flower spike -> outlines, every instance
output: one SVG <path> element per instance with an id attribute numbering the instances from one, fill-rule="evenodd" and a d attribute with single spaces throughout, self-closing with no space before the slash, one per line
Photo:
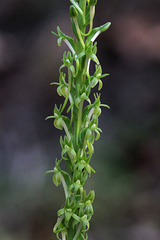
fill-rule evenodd
<path id="1" fill-rule="evenodd" d="M 101 113 L 101 107 L 110 107 L 105 104 L 101 104 L 100 97 L 100 93 L 94 93 L 94 101 L 91 101 L 90 95 L 94 87 L 98 84 L 98 91 L 100 91 L 103 85 L 102 79 L 110 74 L 102 74 L 102 69 L 97 54 L 97 44 L 95 41 L 99 34 L 107 30 L 112 23 L 109 22 L 99 27 L 93 28 L 93 21 L 95 13 L 95 6 L 98 0 L 70 0 L 71 5 L 69 11 L 72 27 L 75 38 L 70 37 L 63 33 L 59 27 L 57 27 L 57 33 L 51 32 L 57 37 L 58 47 L 63 40 L 70 50 L 63 53 L 62 65 L 59 69 L 59 82 L 54 82 L 50 85 L 57 85 L 57 93 L 64 98 L 63 104 L 59 106 L 55 105 L 53 114 L 45 119 L 52 119 L 55 127 L 64 131 L 65 135 L 60 137 L 61 153 L 61 160 L 56 160 L 54 169 L 46 172 L 45 174 L 53 174 L 53 181 L 56 186 L 62 184 L 65 196 L 65 203 L 57 213 L 58 218 L 53 230 L 59 240 L 88 240 L 87 232 L 90 226 L 90 221 L 94 212 L 92 204 L 95 197 L 95 194 L 93 190 L 87 194 L 84 188 L 87 180 L 95 170 L 91 167 L 90 163 L 94 150 L 94 142 L 99 139 L 102 131 L 98 126 L 98 119 Z M 90 66 L 91 62 L 95 68 L 93 75 L 90 75 Z M 62 170 L 60 165 L 63 160 L 66 166 L 66 171 Z M 88 30 L 86 34 L 86 26 Z"/>

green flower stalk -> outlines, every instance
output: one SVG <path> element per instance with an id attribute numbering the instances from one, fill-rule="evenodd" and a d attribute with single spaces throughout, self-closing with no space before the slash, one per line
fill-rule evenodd
<path id="1" fill-rule="evenodd" d="M 73 31 L 75 38 L 72 38 L 66 35 L 57 26 L 57 33 L 52 33 L 58 37 L 58 44 L 60 47 L 62 40 L 66 43 L 69 49 L 67 52 L 65 50 L 62 61 L 63 63 L 59 70 L 60 75 L 58 83 L 51 83 L 51 85 L 57 84 L 57 93 L 65 99 L 63 104 L 59 106 L 55 105 L 53 116 L 46 117 L 49 119 L 54 119 L 54 126 L 59 129 L 65 131 L 65 136 L 60 136 L 61 152 L 61 159 L 56 161 L 54 169 L 46 172 L 47 173 L 53 173 L 53 181 L 56 186 L 62 184 L 65 195 L 65 202 L 63 206 L 58 212 L 58 220 L 53 230 L 56 234 L 58 239 L 65 240 L 83 240 L 88 239 L 87 234 L 89 227 L 89 222 L 93 214 L 93 207 L 92 205 L 95 195 L 93 190 L 88 193 L 84 190 L 84 186 L 87 180 L 95 170 L 90 166 L 90 161 L 94 152 L 93 142 L 99 139 L 101 130 L 98 126 L 98 118 L 101 113 L 101 107 L 108 107 L 110 106 L 100 103 L 100 93 L 94 93 L 94 100 L 92 103 L 89 97 L 92 89 L 99 83 L 98 92 L 102 87 L 102 79 L 110 74 L 102 74 L 102 69 L 96 55 L 97 51 L 97 44 L 95 41 L 99 34 L 107 30 L 111 23 L 109 22 L 97 28 L 93 28 L 93 20 L 95 13 L 95 5 L 97 4 L 97 0 L 70 0 L 71 4 L 70 9 L 70 17 Z M 90 74 L 90 65 L 92 60 L 94 62 L 95 70 L 92 76 Z M 63 160 L 65 161 L 67 170 L 65 171 L 61 169 L 60 165 Z M 67 75 L 62 71 L 65 67 L 67 70 Z M 87 33 L 85 28 L 89 29 Z"/>

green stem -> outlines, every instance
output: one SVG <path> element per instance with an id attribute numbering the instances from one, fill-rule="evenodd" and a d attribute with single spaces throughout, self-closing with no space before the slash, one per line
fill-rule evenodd
<path id="1" fill-rule="evenodd" d="M 66 233 L 64 232 L 62 232 L 62 240 L 66 240 Z"/>
<path id="2" fill-rule="evenodd" d="M 75 150 L 77 153 L 79 149 L 78 148 L 78 140 L 80 129 L 80 128 L 82 121 L 83 104 L 83 102 L 85 101 L 81 101 L 80 105 L 79 103 L 79 107 L 78 110 L 76 106 L 74 106 L 74 135 L 73 133 L 74 137 L 74 144 Z"/>
<path id="3" fill-rule="evenodd" d="M 76 141 L 78 145 L 78 138 L 79 134 L 82 121 L 82 117 L 83 107 L 83 102 L 85 101 L 81 101 L 79 105 L 78 117 L 77 126 L 77 131 L 76 136 L 77 138 Z"/>

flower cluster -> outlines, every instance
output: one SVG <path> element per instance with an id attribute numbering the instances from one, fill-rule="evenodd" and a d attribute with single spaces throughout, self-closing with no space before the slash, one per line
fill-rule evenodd
<path id="1" fill-rule="evenodd" d="M 95 12 L 95 6 L 98 0 L 70 0 L 71 4 L 70 9 L 70 15 L 72 27 L 75 38 L 72 38 L 66 35 L 57 26 L 57 33 L 52 33 L 58 37 L 58 44 L 60 47 L 62 40 L 66 43 L 69 49 L 68 51 L 64 53 L 62 61 L 63 63 L 59 70 L 60 75 L 58 83 L 50 83 L 58 85 L 57 89 L 57 93 L 65 99 L 63 104 L 58 107 L 55 106 L 53 116 L 49 116 L 47 119 L 54 118 L 54 126 L 59 129 L 65 131 L 65 136 L 60 138 L 61 150 L 61 159 L 56 161 L 54 169 L 46 172 L 47 173 L 53 173 L 53 181 L 57 187 L 61 183 L 64 189 L 66 201 L 63 207 L 58 212 L 58 220 L 53 230 L 57 235 L 57 239 L 68 240 L 83 240 L 88 239 L 86 231 L 89 229 L 89 222 L 93 214 L 93 209 L 92 204 L 95 195 L 94 191 L 90 191 L 87 195 L 84 189 L 84 185 L 87 179 L 94 170 L 90 165 L 90 161 L 93 153 L 94 153 L 94 141 L 100 137 L 101 130 L 98 126 L 98 118 L 101 113 L 101 107 L 108 107 L 108 105 L 102 104 L 101 105 L 99 92 L 94 94 L 94 100 L 92 103 L 89 97 L 92 89 L 98 84 L 98 90 L 102 89 L 102 78 L 107 76 L 109 74 L 102 74 L 102 70 L 98 59 L 96 55 L 97 51 L 97 44 L 95 41 L 99 34 L 107 30 L 111 23 L 109 22 L 97 28 L 93 28 L 93 20 Z M 94 62 L 95 70 L 94 74 L 90 76 L 90 65 L 92 60 Z M 63 159 L 66 164 L 67 172 L 61 169 L 60 164 Z M 63 68 L 67 70 L 65 74 Z M 86 34 L 86 28 L 87 27 L 88 31 Z"/>

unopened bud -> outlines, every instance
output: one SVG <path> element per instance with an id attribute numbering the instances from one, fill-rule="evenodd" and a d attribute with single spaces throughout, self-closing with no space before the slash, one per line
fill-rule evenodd
<path id="1" fill-rule="evenodd" d="M 57 186 L 61 184 L 61 174 L 62 173 L 58 172 L 54 174 L 53 179 L 54 184 Z"/>
<path id="2" fill-rule="evenodd" d="M 70 7 L 70 17 L 73 18 L 77 18 L 78 17 L 78 13 L 76 9 L 72 4 Z"/>
<path id="3" fill-rule="evenodd" d="M 101 110 L 100 107 L 95 107 L 95 109 L 94 114 L 98 116 L 101 114 Z"/>
<path id="4" fill-rule="evenodd" d="M 61 117 L 59 118 L 54 120 L 54 126 L 58 129 L 62 130 L 63 126 L 62 122 L 63 122 L 62 118 Z"/>

